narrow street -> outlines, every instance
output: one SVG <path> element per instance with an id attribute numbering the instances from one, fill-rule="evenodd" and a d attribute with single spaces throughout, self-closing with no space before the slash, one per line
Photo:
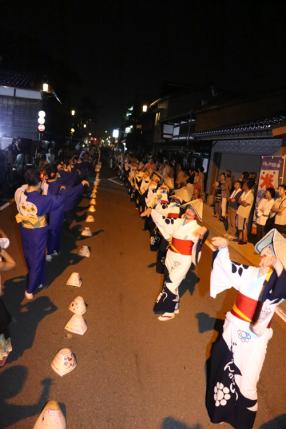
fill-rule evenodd
<path id="1" fill-rule="evenodd" d="M 182 287 L 181 313 L 173 320 L 162 324 L 152 313 L 153 302 L 160 289 L 162 277 L 154 271 L 155 253 L 150 252 L 148 234 L 143 231 L 143 222 L 122 185 L 108 180 L 113 173 L 103 168 L 96 206 L 95 223 L 89 225 L 93 233 L 92 238 L 82 238 L 79 233 L 85 218 L 88 199 L 83 199 L 69 230 L 63 231 L 63 252 L 47 265 L 47 288 L 38 293 L 31 303 L 24 299 L 25 269 L 18 227 L 14 222 L 14 205 L 0 212 L 0 222 L 3 229 L 9 231 L 11 242 L 11 253 L 17 261 L 17 268 L 4 275 L 4 300 L 13 317 L 11 327 L 13 351 L 6 366 L 0 369 L 0 428 L 31 429 L 42 407 L 48 399 L 56 399 L 66 413 L 68 429 L 191 429 L 230 428 L 229 424 L 217 426 L 210 423 L 204 404 L 205 378 L 205 363 L 216 335 L 217 319 L 221 319 L 232 304 L 233 296 L 231 290 L 213 301 L 208 293 L 212 251 L 206 246 L 196 275 L 192 272 Z M 255 429 L 281 429 L 286 427 L 286 384 L 285 380 L 286 342 L 286 326 L 276 317 L 273 325 L 274 335 L 269 347 L 259 386 L 259 408 Z M 82 295 L 89 307 L 84 317 L 89 328 L 84 336 L 71 335 L 63 329 L 72 314 L 68 309 L 70 302 L 78 295 Z M 75 370 L 61 378 L 51 369 L 50 364 L 57 351 L 64 347 L 70 347 L 76 356 L 78 364 Z M 66 280 L 73 271 L 79 272 L 83 282 L 80 289 L 66 286 Z M 81 258 L 76 252 L 81 243 L 90 245 L 91 258 Z"/>

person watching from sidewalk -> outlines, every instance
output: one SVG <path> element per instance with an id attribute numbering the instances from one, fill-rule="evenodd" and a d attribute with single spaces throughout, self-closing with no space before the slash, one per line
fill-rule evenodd
<path id="1" fill-rule="evenodd" d="M 237 210 L 237 226 L 239 235 L 238 240 L 238 244 L 246 244 L 248 240 L 248 226 L 249 218 L 251 210 L 254 200 L 254 195 L 251 187 L 253 182 L 248 181 L 243 183 L 243 192 L 239 200 L 239 206 Z"/>
<path id="2" fill-rule="evenodd" d="M 225 183 L 223 187 L 222 195 L 221 212 L 221 220 L 224 221 L 226 220 L 228 211 L 228 201 L 232 188 L 232 181 L 231 172 L 230 170 L 226 170 L 225 175 Z"/>
<path id="3" fill-rule="evenodd" d="M 218 181 L 216 181 L 214 186 L 215 190 L 214 215 L 215 217 L 219 217 L 220 221 L 222 218 L 222 197 L 226 195 L 225 190 L 226 192 L 226 180 L 225 173 L 221 173 Z"/>
<path id="4" fill-rule="evenodd" d="M 237 230 L 237 224 L 236 220 L 237 214 L 237 210 L 239 206 L 239 200 L 242 194 L 241 183 L 238 179 L 234 183 L 234 189 L 229 198 L 228 199 L 228 231 L 226 235 L 229 240 L 233 240 L 236 238 Z"/>
<path id="5" fill-rule="evenodd" d="M 266 233 L 265 228 L 266 222 L 269 217 L 272 207 L 274 203 L 275 193 L 275 189 L 273 188 L 267 188 L 264 195 L 263 196 L 259 202 L 256 210 L 256 214 L 257 236 L 257 240 L 260 240 L 265 234 Z"/>
<path id="6" fill-rule="evenodd" d="M 233 184 L 234 186 L 232 175 L 231 170 L 226 170 L 226 180 L 229 191 L 229 192 L 233 191 Z"/>
<path id="7" fill-rule="evenodd" d="M 274 228 L 276 228 L 279 232 L 285 236 L 286 236 L 286 184 L 281 184 L 278 188 L 278 194 L 279 196 L 272 207 L 271 212 L 274 213 L 275 218 L 274 221 Z"/>

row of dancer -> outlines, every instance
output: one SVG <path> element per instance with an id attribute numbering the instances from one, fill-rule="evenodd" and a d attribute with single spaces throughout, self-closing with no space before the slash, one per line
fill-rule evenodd
<path id="1" fill-rule="evenodd" d="M 223 237 L 214 237 L 210 242 L 213 249 L 213 265 L 210 277 L 210 295 L 213 299 L 220 293 L 232 287 L 238 292 L 233 306 L 226 314 L 222 333 L 213 345 L 211 355 L 207 363 L 206 406 L 210 419 L 214 423 L 226 422 L 236 429 L 253 429 L 258 406 L 257 393 L 257 385 L 266 355 L 267 345 L 273 334 L 271 323 L 276 308 L 286 297 L 286 239 L 275 229 L 271 229 L 256 245 L 256 250 L 260 255 L 260 262 L 258 267 L 237 263 L 231 260 L 229 252 L 227 239 Z M 159 315 L 159 320 L 164 321 L 173 319 L 179 312 L 179 287 L 191 267 L 199 262 L 202 245 L 208 233 L 205 227 L 201 225 L 203 204 L 199 199 L 186 201 L 170 190 L 162 177 L 155 171 L 140 170 L 131 166 L 126 171 L 124 179 L 130 194 L 142 216 L 146 219 L 146 228 L 151 232 L 151 247 L 158 250 L 157 267 L 160 271 L 164 266 L 164 280 L 162 290 L 154 304 L 154 312 Z"/>
<path id="2" fill-rule="evenodd" d="M 208 234 L 206 227 L 202 226 L 203 204 L 202 199 L 193 199 L 193 184 L 187 184 L 176 190 L 174 190 L 168 176 L 164 177 L 152 168 L 131 162 L 129 166 L 125 164 L 125 175 L 124 180 L 128 189 L 131 199 L 135 201 L 138 210 L 141 216 L 145 218 L 145 228 L 150 234 L 150 249 L 157 252 L 157 262 L 156 266 L 157 272 L 164 274 L 162 289 L 155 302 L 153 310 L 160 321 L 167 321 L 173 319 L 180 311 L 179 287 L 191 268 L 195 267 L 199 261 L 203 244 Z"/>
<path id="3" fill-rule="evenodd" d="M 68 168 L 61 163 L 56 166 L 47 166 L 40 172 L 34 169 L 28 169 L 25 174 L 25 184 L 16 190 L 15 195 L 15 200 L 18 213 L 15 220 L 20 224 L 20 229 L 22 241 L 23 251 L 28 270 L 27 281 L 25 296 L 27 300 L 32 300 L 37 289 L 41 289 L 44 285 L 44 274 L 45 262 L 50 260 L 60 252 L 60 242 L 63 224 L 64 220 L 73 209 L 81 197 L 85 186 L 89 187 L 89 183 L 86 179 L 88 172 L 86 163 L 82 169 L 80 165 L 74 164 L 72 169 L 68 163 Z"/>

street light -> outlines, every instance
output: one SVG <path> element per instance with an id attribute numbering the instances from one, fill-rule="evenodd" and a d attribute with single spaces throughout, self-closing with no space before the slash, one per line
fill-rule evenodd
<path id="1" fill-rule="evenodd" d="M 119 129 L 114 129 L 112 135 L 113 138 L 118 138 L 119 136 Z"/>
<path id="2" fill-rule="evenodd" d="M 41 117 L 45 118 L 46 114 L 45 111 L 42 110 L 38 112 L 38 116 Z"/>
<path id="3" fill-rule="evenodd" d="M 72 110 L 71 111 L 71 116 L 75 116 L 76 112 L 74 109 Z"/>
<path id="4" fill-rule="evenodd" d="M 83 124 L 83 128 L 86 128 L 88 126 L 85 124 Z"/>
<path id="5" fill-rule="evenodd" d="M 142 111 L 143 113 L 147 112 L 148 108 L 147 104 L 144 104 L 142 107 Z"/>

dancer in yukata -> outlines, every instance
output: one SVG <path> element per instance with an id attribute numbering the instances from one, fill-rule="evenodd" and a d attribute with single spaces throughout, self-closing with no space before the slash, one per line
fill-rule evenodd
<path id="1" fill-rule="evenodd" d="M 286 240 L 277 230 L 273 229 L 256 244 L 256 249 L 260 254 L 260 262 L 259 267 L 249 266 L 238 264 L 230 260 L 226 239 L 219 237 L 212 238 L 212 243 L 217 250 L 215 256 L 211 278 L 211 295 L 214 299 L 218 293 L 233 287 L 238 291 L 235 303 L 232 309 L 226 315 L 222 334 L 213 346 L 212 353 L 208 363 L 208 374 L 206 398 L 206 405 L 212 423 L 228 422 L 236 429 L 253 429 L 257 408 L 257 385 L 265 357 L 268 343 L 272 336 L 271 322 L 276 306 L 286 298 Z"/>
<path id="2" fill-rule="evenodd" d="M 45 174 L 47 178 L 43 185 L 43 195 L 48 195 L 61 196 L 65 202 L 56 209 L 50 212 L 48 222 L 49 227 L 48 231 L 47 250 L 46 261 L 50 262 L 54 256 L 58 255 L 60 251 L 61 233 L 64 221 L 64 214 L 67 209 L 72 209 L 76 203 L 77 199 L 81 196 L 84 186 L 89 186 L 88 181 L 82 180 L 80 184 L 75 186 L 66 188 L 62 183 L 61 178 L 57 174 L 57 166 L 48 166 L 45 171 Z"/>
<path id="3" fill-rule="evenodd" d="M 25 174 L 25 178 L 26 184 L 16 190 L 15 195 L 15 199 L 19 213 L 16 216 L 16 221 L 21 224 L 21 229 L 20 227 L 24 255 L 28 269 L 28 277 L 27 288 L 25 295 L 27 299 L 33 299 L 33 294 L 35 290 L 43 285 L 44 277 L 45 256 L 48 236 L 48 229 L 47 216 L 54 210 L 58 209 L 65 201 L 59 196 L 45 196 L 41 195 L 40 190 L 41 185 L 38 173 L 34 170 L 30 169 Z"/>
<path id="4" fill-rule="evenodd" d="M 202 220 L 203 203 L 202 200 L 195 200 L 185 205 L 185 214 L 180 218 L 175 219 L 166 217 L 154 209 L 146 209 L 145 216 L 151 214 L 153 220 L 156 225 L 165 239 L 169 241 L 169 248 L 166 255 L 164 281 L 162 290 L 158 297 L 153 309 L 155 314 L 159 315 L 158 319 L 161 321 L 166 321 L 174 318 L 179 312 L 179 287 L 181 283 L 185 278 L 192 264 L 196 265 L 199 259 L 202 243 L 207 238 L 207 229 L 199 225 L 197 220 Z"/>

